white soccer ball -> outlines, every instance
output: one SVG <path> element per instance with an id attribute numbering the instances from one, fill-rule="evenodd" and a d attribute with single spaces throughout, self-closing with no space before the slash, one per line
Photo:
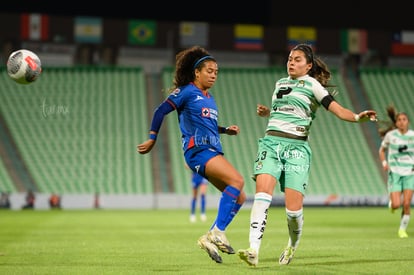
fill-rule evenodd
<path id="1" fill-rule="evenodd" d="M 36 54 L 29 50 L 25 49 L 20 49 L 10 54 L 7 63 L 7 70 L 8 74 L 12 79 L 18 83 L 23 84 L 28 84 L 32 83 L 37 80 L 40 75 L 42 71 L 41 63 L 40 59 Z"/>

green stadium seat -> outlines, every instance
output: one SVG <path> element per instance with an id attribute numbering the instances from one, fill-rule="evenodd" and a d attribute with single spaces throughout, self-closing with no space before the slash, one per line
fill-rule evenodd
<path id="1" fill-rule="evenodd" d="M 40 192 L 56 192 L 62 194 L 90 193 L 133 194 L 151 194 L 153 190 L 152 177 L 152 166 L 149 157 L 137 155 L 136 146 L 147 134 L 148 110 L 144 74 L 140 68 L 74 67 L 76 68 L 45 68 L 41 76 L 35 83 L 28 85 L 19 85 L 7 78 L 7 74 L 2 70 L 0 85 L 0 97 L 3 116 L 12 134 L 30 173 L 34 179 Z"/>

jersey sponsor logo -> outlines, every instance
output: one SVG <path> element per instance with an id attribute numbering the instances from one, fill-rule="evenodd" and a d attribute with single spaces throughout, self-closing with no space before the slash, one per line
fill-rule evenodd
<path id="1" fill-rule="evenodd" d="M 293 112 L 296 110 L 292 107 L 280 107 L 276 109 L 279 111 L 286 112 Z"/>

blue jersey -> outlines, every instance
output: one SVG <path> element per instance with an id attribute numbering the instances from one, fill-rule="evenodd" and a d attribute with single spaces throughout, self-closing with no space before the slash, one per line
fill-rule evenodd
<path id="1" fill-rule="evenodd" d="M 174 106 L 178 114 L 179 125 L 182 135 L 182 147 L 184 151 L 194 147 L 205 147 L 212 148 L 222 154 L 222 147 L 218 130 L 218 110 L 213 96 L 209 93 L 205 94 L 198 88 L 194 84 L 190 83 L 175 90 L 168 96 L 167 101 Z"/>

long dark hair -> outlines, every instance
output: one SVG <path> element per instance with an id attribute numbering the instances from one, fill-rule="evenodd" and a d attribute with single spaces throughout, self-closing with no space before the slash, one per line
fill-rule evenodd
<path id="1" fill-rule="evenodd" d="M 333 87 L 333 85 L 329 85 L 328 82 L 330 81 L 331 77 L 331 73 L 328 66 L 327 65 L 321 58 L 315 55 L 311 46 L 306 44 L 298 44 L 291 50 L 294 51 L 299 50 L 303 52 L 307 61 L 308 64 L 312 64 L 312 67 L 308 73 L 308 74 L 316 79 L 320 82 L 322 86 L 327 87 Z"/>
<path id="2" fill-rule="evenodd" d="M 380 121 L 380 126 L 378 130 L 379 133 L 382 139 L 386 134 L 386 133 L 392 130 L 397 128 L 395 124 L 396 124 L 397 119 L 400 115 L 404 115 L 408 117 L 408 115 L 406 113 L 402 112 L 397 112 L 396 108 L 392 105 L 389 105 L 386 109 L 387 115 L 389 119 L 389 120 Z"/>

